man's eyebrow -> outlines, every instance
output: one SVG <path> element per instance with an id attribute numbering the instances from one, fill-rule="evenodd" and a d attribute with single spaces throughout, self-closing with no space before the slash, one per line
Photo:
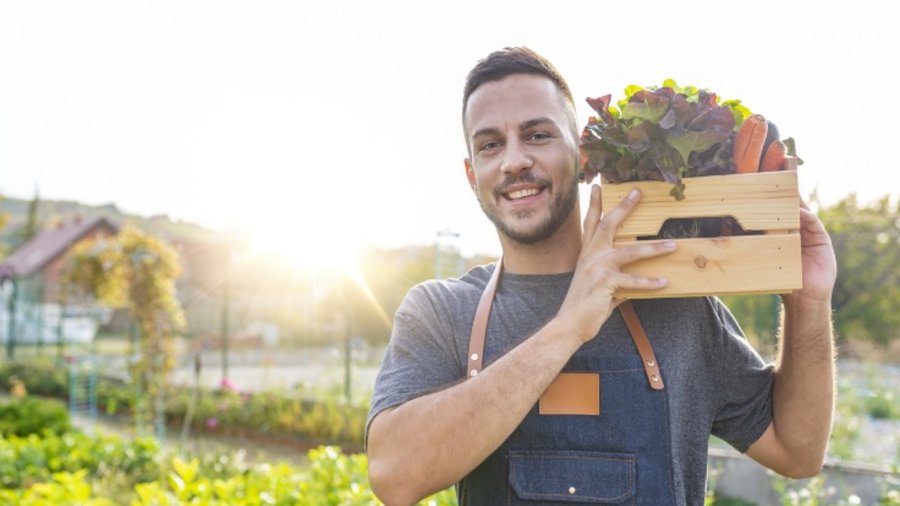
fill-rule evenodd
<path id="1" fill-rule="evenodd" d="M 555 126 L 555 122 L 548 117 L 541 117 L 528 120 L 520 124 L 520 130 L 526 130 L 542 124 L 548 123 Z"/>
<path id="2" fill-rule="evenodd" d="M 556 125 L 550 117 L 539 117 L 522 122 L 519 126 L 519 130 L 527 130 L 535 127 L 539 125 L 547 124 Z M 500 135 L 500 130 L 495 127 L 487 127 L 475 131 L 472 136 L 472 140 L 481 136 Z"/>
<path id="3" fill-rule="evenodd" d="M 487 128 L 482 128 L 476 131 L 472 135 L 472 139 L 475 139 L 481 136 L 488 136 L 499 135 L 500 132 L 498 128 L 492 127 L 485 127 Z"/>

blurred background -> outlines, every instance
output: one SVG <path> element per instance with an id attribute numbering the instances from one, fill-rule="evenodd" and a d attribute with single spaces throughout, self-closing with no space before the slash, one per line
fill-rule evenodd
<path id="1" fill-rule="evenodd" d="M 610 93 L 620 99 L 626 86 L 661 84 L 665 78 L 710 89 L 724 99 L 736 99 L 775 122 L 783 136 L 797 139 L 800 191 L 832 233 L 840 267 L 833 305 L 839 352 L 838 402 L 826 473 L 810 481 L 776 478 L 712 439 L 708 504 L 900 504 L 900 282 L 900 203 L 891 134 L 899 111 L 892 61 L 900 38 L 893 26 L 900 9 L 892 2 L 760 2 L 744 5 L 707 1 L 679 3 L 480 1 L 436 3 L 339 1 L 333 2 L 0 2 L 0 404 L 0 449 L 19 458 L 0 467 L 3 498 L 24 505 L 76 497 L 187 501 L 211 492 L 214 480 L 307 504 L 371 504 L 362 452 L 365 415 L 395 310 L 409 288 L 424 280 L 456 277 L 500 254 L 499 244 L 462 175 L 466 150 L 460 123 L 463 78 L 476 61 L 502 46 L 527 45 L 549 58 L 569 80 L 583 125 L 591 112 L 582 99 Z M 774 353 L 779 303 L 774 295 L 725 297 L 757 351 L 770 360 Z M 28 460 L 36 445 L 85 458 Z M 286 461 L 272 482 L 258 466 Z M 242 499 L 224 492 L 207 500 L 239 505 Z M 451 492 L 432 497 L 433 504 L 456 504 Z M 78 479 L 84 468 L 96 478 Z"/>

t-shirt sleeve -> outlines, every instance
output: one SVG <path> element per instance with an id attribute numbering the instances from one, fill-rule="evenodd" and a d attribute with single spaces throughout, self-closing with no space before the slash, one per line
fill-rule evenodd
<path id="1" fill-rule="evenodd" d="M 462 380 L 464 376 L 460 362 L 458 345 L 452 335 L 455 331 L 449 318 L 439 318 L 438 311 L 447 311 L 446 303 L 439 309 L 435 299 L 438 291 L 426 285 L 419 285 L 411 290 L 401 304 L 395 315 L 392 333 L 376 378 L 371 407 L 367 418 L 365 439 L 368 440 L 369 425 L 376 415 L 385 409 L 402 404 L 423 395 L 444 389 Z"/>
<path id="2" fill-rule="evenodd" d="M 712 434 L 722 439 L 743 453 L 764 433 L 772 419 L 772 405 L 773 365 L 766 363 L 761 357 L 748 343 L 740 327 L 729 310 L 716 298 L 709 298 L 719 324 L 718 348 L 716 352 L 716 370 L 718 379 L 716 389 L 716 412 L 712 428 Z"/>

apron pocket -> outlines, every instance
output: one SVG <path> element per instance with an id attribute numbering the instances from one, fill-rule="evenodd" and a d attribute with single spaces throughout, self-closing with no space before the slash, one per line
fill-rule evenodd
<path id="1" fill-rule="evenodd" d="M 509 451 L 509 485 L 521 501 L 566 502 L 597 504 L 622 504 L 635 495 L 635 478 L 636 458 L 634 454 L 584 451 Z"/>

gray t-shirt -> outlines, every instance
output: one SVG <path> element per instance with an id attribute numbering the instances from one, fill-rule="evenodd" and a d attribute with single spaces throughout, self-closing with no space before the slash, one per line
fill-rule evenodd
<path id="1" fill-rule="evenodd" d="M 675 492 L 678 505 L 704 504 L 708 437 L 712 433 L 743 452 L 762 435 L 772 419 L 771 391 L 773 369 L 750 347 L 729 310 L 715 297 L 638 300 L 632 302 L 661 366 L 669 400 L 670 433 Z M 477 305 L 494 266 L 478 266 L 459 279 L 426 282 L 412 288 L 396 312 L 392 335 L 377 377 L 368 422 L 383 410 L 463 381 L 470 333 Z M 525 275 L 503 272 L 501 276 L 489 322 L 484 357 L 485 367 L 540 329 L 559 311 L 573 274 Z M 608 353 L 637 352 L 619 312 L 615 311 L 594 339 L 584 345 Z"/>

